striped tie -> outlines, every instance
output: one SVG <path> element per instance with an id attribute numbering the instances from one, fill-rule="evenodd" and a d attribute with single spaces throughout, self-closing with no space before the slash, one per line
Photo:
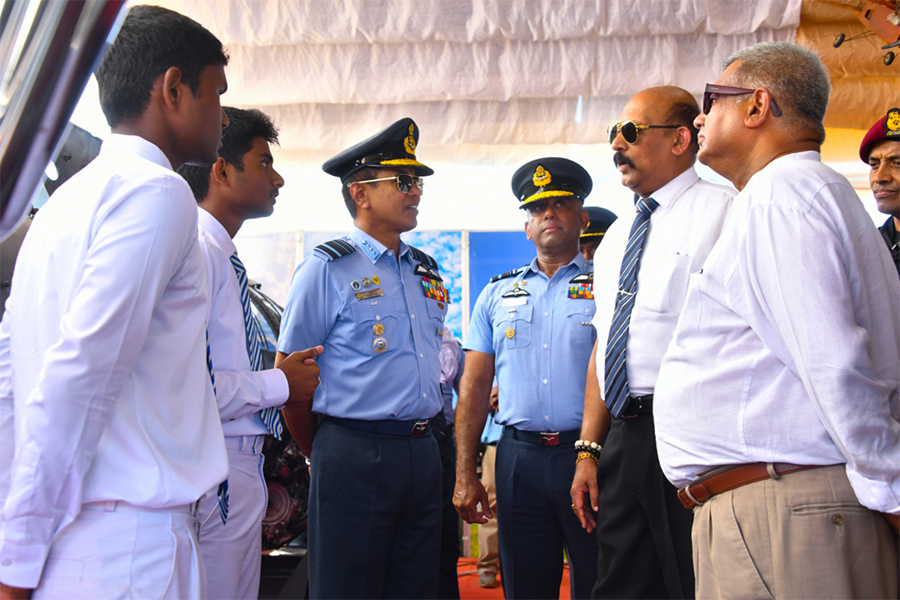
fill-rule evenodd
<path id="1" fill-rule="evenodd" d="M 235 252 L 230 258 L 232 264 L 235 271 L 240 288 L 240 296 L 244 319 L 248 353 L 251 369 L 255 371 L 262 370 L 262 352 L 257 323 L 251 311 L 246 269 Z M 275 438 L 280 440 L 283 429 L 282 419 L 278 410 L 272 406 L 259 411 L 260 418 L 267 429 Z"/>
<path id="2" fill-rule="evenodd" d="M 637 214 L 632 227 L 620 270 L 619 286 L 605 354 L 605 396 L 606 404 L 613 418 L 619 418 L 627 406 L 629 397 L 629 389 L 626 366 L 626 348 L 631 314 L 637 291 L 637 276 L 643 247 L 650 224 L 650 215 L 659 204 L 651 198 L 643 199 L 636 196 L 636 208 Z"/>
<path id="3" fill-rule="evenodd" d="M 223 525 L 226 523 L 229 510 L 228 505 L 229 501 L 228 486 L 227 479 L 220 484 L 217 493 L 217 499 L 220 515 Z M 213 390 L 215 395 L 216 390 L 213 363 L 212 363 L 208 332 L 207 328 L 206 335 L 206 358 L 209 375 Z"/>

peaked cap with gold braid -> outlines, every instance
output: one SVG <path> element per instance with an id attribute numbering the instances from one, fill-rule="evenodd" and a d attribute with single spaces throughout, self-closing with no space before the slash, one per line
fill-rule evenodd
<path id="1" fill-rule="evenodd" d="M 529 203 L 556 197 L 576 197 L 583 201 L 589 195 L 592 188 L 592 179 L 585 169 L 578 164 L 568 159 L 555 157 L 549 157 L 528 162 L 516 171 L 512 179 L 512 190 L 521 203 L 519 208 L 526 208 Z"/>
<path id="2" fill-rule="evenodd" d="M 326 173 L 340 178 L 343 183 L 354 173 L 364 168 L 387 168 L 412 167 L 417 175 L 424 176 L 433 175 L 433 170 L 417 160 L 415 153 L 419 137 L 419 129 L 411 118 L 406 117 L 397 121 L 377 134 L 341 152 L 324 163 L 322 168 Z"/>
<path id="3" fill-rule="evenodd" d="M 604 236 L 610 225 L 617 219 L 617 215 L 607 209 L 599 207 L 584 207 L 584 210 L 588 212 L 589 222 L 587 226 L 582 232 L 580 237 L 581 239 Z"/>

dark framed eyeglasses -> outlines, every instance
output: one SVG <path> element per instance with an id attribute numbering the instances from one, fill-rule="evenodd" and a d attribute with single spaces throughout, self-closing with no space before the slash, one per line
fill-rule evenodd
<path id="1" fill-rule="evenodd" d="M 403 193 L 409 193 L 411 190 L 414 183 L 417 186 L 421 192 L 424 187 L 424 177 L 414 176 L 404 173 L 396 175 L 397 176 L 358 181 L 354 182 L 361 184 L 392 180 L 396 180 L 399 191 Z"/>
<path id="2" fill-rule="evenodd" d="M 707 84 L 703 96 L 703 114 L 708 114 L 711 107 L 721 96 L 733 96 L 753 93 L 757 90 L 753 89 Z M 772 97 L 771 102 L 772 112 L 774 116 L 779 117 L 783 115 Z"/>
<path id="3" fill-rule="evenodd" d="M 629 120 L 612 123 L 608 127 L 609 144 L 613 144 L 620 132 L 625 141 L 630 144 L 634 144 L 637 140 L 639 131 L 646 129 L 668 129 L 681 127 L 678 125 L 639 125 Z"/>

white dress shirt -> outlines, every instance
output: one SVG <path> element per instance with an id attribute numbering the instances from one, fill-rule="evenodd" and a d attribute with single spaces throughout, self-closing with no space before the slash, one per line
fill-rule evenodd
<path id="1" fill-rule="evenodd" d="M 721 229 L 735 189 L 701 180 L 692 166 L 650 196 L 660 205 L 651 214 L 649 231 L 645 240 L 638 276 L 638 288 L 632 312 L 626 351 L 626 365 L 631 396 L 638 396 L 654 393 L 660 362 L 673 332 L 685 298 L 689 275 L 700 270 Z M 604 390 L 604 358 L 614 309 L 622 260 L 635 216 L 622 215 L 609 228 L 594 257 L 594 295 L 597 308 L 592 322 L 598 332 L 597 375 Z"/>
<path id="2" fill-rule="evenodd" d="M 207 285 L 210 296 L 208 324 L 210 351 L 215 377 L 216 397 L 225 437 L 260 435 L 269 433 L 259 417 L 259 410 L 269 407 L 282 408 L 290 393 L 287 379 L 281 370 L 252 371 L 247 350 L 247 337 L 240 294 L 240 285 L 230 258 L 237 250 L 226 229 L 208 212 L 199 207 L 198 216 L 200 246 L 206 263 Z"/>
<path id="3" fill-rule="evenodd" d="M 847 464 L 847 475 L 860 502 L 871 509 L 899 513 L 900 503 L 900 284 L 886 247 L 849 182 L 821 163 L 818 151 L 783 155 L 755 174 L 733 202 L 731 215 L 701 273 L 692 276 L 685 307 L 662 365 L 654 405 L 659 460 L 667 478 L 681 487 L 712 466 L 758 462 L 785 462 L 806 465 Z"/>
<path id="4" fill-rule="evenodd" d="M 105 141 L 98 158 L 58 189 L 36 217 L 20 250 L 4 319 L 9 330 L 15 416 L 15 454 L 0 535 L 0 582 L 29 589 L 37 586 L 49 548 L 60 531 L 78 515 L 84 502 L 123 501 L 144 508 L 168 508 L 190 504 L 227 477 L 228 465 L 222 430 L 206 363 L 206 325 L 207 303 L 205 271 L 197 239 L 197 209 L 189 188 L 157 147 L 139 137 L 114 135 Z"/>

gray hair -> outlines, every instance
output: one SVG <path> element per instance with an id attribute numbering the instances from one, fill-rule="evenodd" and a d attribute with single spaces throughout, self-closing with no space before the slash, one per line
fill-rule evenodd
<path id="1" fill-rule="evenodd" d="M 763 42 L 734 53 L 724 62 L 723 69 L 727 69 L 733 62 L 742 61 L 734 73 L 734 84 L 741 87 L 753 88 L 764 87 L 769 90 L 774 101 L 782 111 L 787 124 L 800 135 L 812 135 L 817 143 L 822 144 L 825 138 L 824 118 L 828 103 L 831 86 L 827 70 L 815 51 L 797 44 L 788 42 Z"/>

